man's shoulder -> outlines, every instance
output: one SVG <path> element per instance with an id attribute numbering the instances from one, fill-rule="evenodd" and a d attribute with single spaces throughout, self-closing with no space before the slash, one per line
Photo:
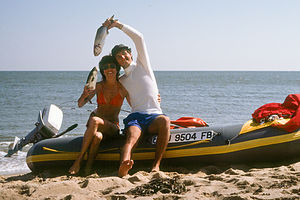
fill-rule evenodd
<path id="1" fill-rule="evenodd" d="M 119 78 L 119 80 L 121 83 L 125 81 L 124 80 L 126 79 L 126 74 L 122 74 Z"/>

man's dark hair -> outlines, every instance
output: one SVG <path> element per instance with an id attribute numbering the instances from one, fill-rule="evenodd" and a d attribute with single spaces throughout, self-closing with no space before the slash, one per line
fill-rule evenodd
<path id="1" fill-rule="evenodd" d="M 124 49 L 130 52 L 131 54 L 131 48 L 128 48 L 130 47 L 123 45 L 125 44 L 118 44 L 120 45 L 115 45 L 112 50 L 111 53 L 114 58 L 115 58 L 116 54 L 120 52 L 120 51 Z"/>

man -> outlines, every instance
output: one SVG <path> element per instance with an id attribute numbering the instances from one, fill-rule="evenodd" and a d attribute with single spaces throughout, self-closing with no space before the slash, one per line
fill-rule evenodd
<path id="1" fill-rule="evenodd" d="M 134 162 L 131 158 L 132 150 L 135 146 L 142 133 L 158 134 L 155 158 L 151 171 L 159 171 L 160 163 L 167 146 L 170 134 L 170 121 L 168 117 L 163 114 L 158 101 L 158 90 L 156 80 L 152 69 L 150 63 L 145 43 L 142 34 L 128 25 L 122 24 L 118 21 L 109 19 L 102 25 L 106 25 L 109 29 L 115 27 L 119 28 L 133 40 L 137 51 L 137 59 L 134 63 L 132 56 L 131 49 L 123 44 L 117 45 L 112 49 L 112 55 L 124 70 L 125 74 L 119 80 L 128 92 L 131 100 L 131 114 L 126 118 L 124 120 L 126 139 L 125 144 L 121 153 L 121 162 L 119 170 L 119 176 L 122 177 L 128 174 L 128 172 L 133 166 Z"/>

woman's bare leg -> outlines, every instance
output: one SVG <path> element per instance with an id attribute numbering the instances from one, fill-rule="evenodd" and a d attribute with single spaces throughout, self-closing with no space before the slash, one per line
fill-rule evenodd
<path id="1" fill-rule="evenodd" d="M 72 174 L 77 174 L 79 171 L 80 170 L 81 162 L 92 141 L 97 131 L 98 127 L 97 118 L 99 119 L 101 118 L 95 117 L 91 117 L 89 120 L 88 126 L 86 132 L 85 132 L 82 145 L 81 150 L 77 158 L 74 163 L 69 170 L 69 173 Z"/>
<path id="2" fill-rule="evenodd" d="M 96 135 L 95 135 L 91 144 L 89 152 L 88 157 L 87 163 L 84 171 L 85 175 L 87 175 L 91 174 L 92 168 L 93 163 L 95 158 L 97 155 L 98 150 L 100 143 L 101 142 L 103 138 L 103 134 L 100 132 L 96 132 Z"/>

